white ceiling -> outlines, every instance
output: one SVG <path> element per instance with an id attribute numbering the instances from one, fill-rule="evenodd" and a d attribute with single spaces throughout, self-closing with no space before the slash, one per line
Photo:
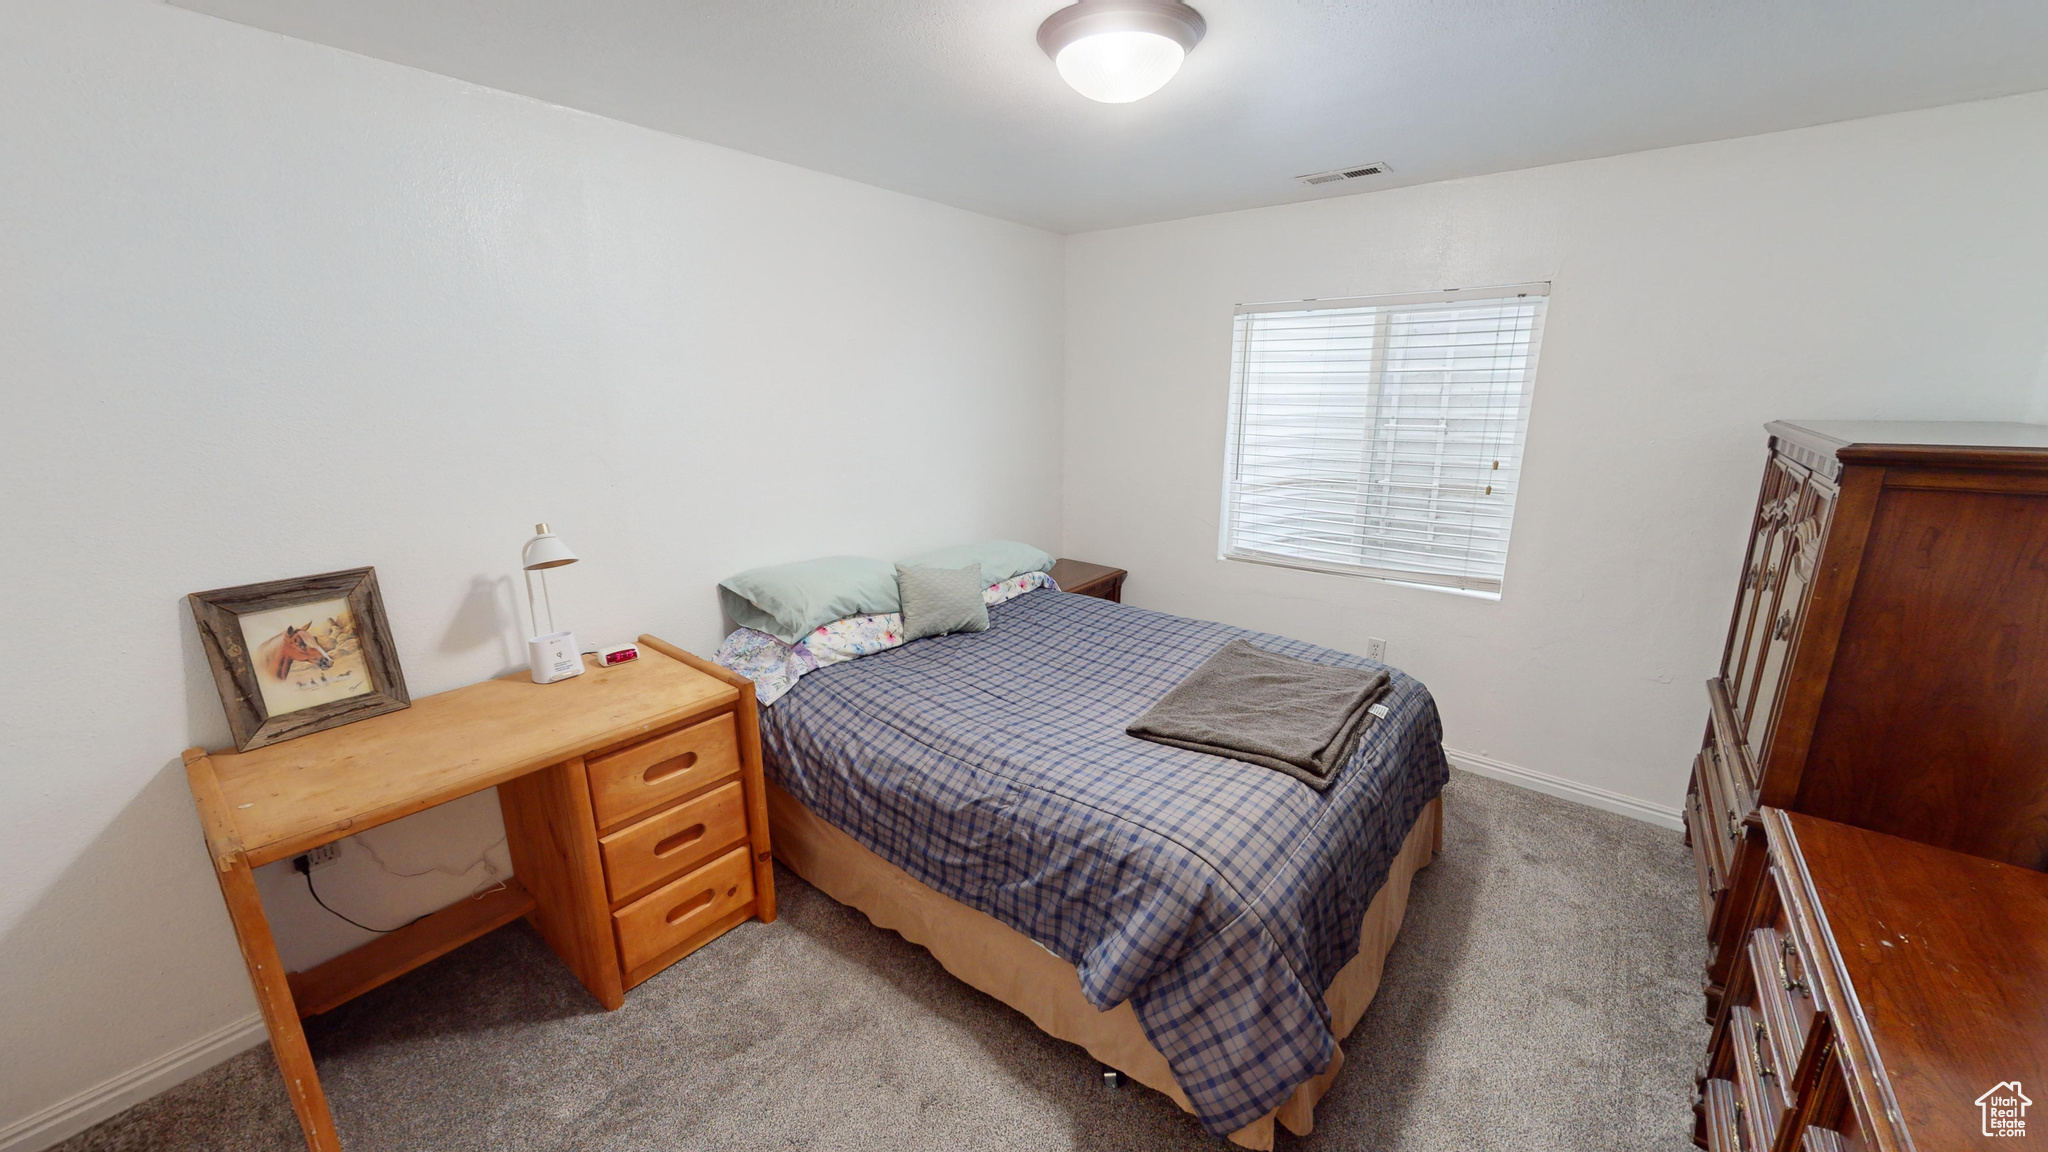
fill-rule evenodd
<path id="1" fill-rule="evenodd" d="M 1742 135 L 2048 87 L 2048 1 L 2026 0 L 1196 0 L 1210 33 L 1163 92 L 1131 105 L 1096 105 L 1067 88 L 1034 42 L 1035 28 L 1062 0 L 173 0 L 190 9 L 1061 232 L 1083 231 Z M 1366 161 L 1387 161 L 1392 175 L 1315 190 L 1296 185 L 1293 176 Z"/>

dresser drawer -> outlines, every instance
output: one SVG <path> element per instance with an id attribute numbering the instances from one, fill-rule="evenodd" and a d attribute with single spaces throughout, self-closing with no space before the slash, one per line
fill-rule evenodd
<path id="1" fill-rule="evenodd" d="M 588 760 L 587 767 L 596 821 L 601 828 L 613 826 L 734 773 L 740 768 L 734 717 L 731 713 Z"/>
<path id="2" fill-rule="evenodd" d="M 748 831 L 741 782 L 734 780 L 602 838 L 600 843 L 611 900 L 618 901 L 681 873 L 744 840 Z"/>
<path id="3" fill-rule="evenodd" d="M 1745 1152 L 1741 1137 L 1742 1120 L 1734 1086 L 1727 1079 L 1709 1079 L 1702 1085 L 1702 1103 L 1701 1116 L 1705 1145 L 1709 1152 Z"/>
<path id="4" fill-rule="evenodd" d="M 1763 1029 L 1767 1047 L 1768 1066 L 1780 1073 L 1779 1083 L 1789 1100 L 1793 1096 L 1813 1012 L 1797 975 L 1790 939 L 1772 926 L 1754 928 L 1747 946 L 1747 961 L 1753 978 L 1756 1018 Z"/>
<path id="5" fill-rule="evenodd" d="M 1706 752 L 1702 752 L 1696 759 L 1684 817 L 1694 856 L 1704 920 L 1711 925 L 1720 895 L 1729 883 L 1729 862 L 1732 854 L 1716 818 L 1718 810 L 1715 799 L 1713 769 Z"/>
<path id="6" fill-rule="evenodd" d="M 1803 1130 L 1799 1152 L 1849 1152 L 1849 1147 L 1838 1132 L 1816 1126 L 1809 1126 Z"/>
<path id="7" fill-rule="evenodd" d="M 1729 1009 L 1726 1039 L 1732 1051 L 1736 1094 L 1743 1116 L 1741 1134 L 1747 1146 L 1761 1150 L 1773 1148 L 1778 1128 L 1788 1108 L 1779 1073 L 1771 1061 L 1770 1045 L 1763 1025 L 1750 1007 L 1738 1004 Z"/>
<path id="8" fill-rule="evenodd" d="M 1705 761 L 1704 767 L 1715 780 L 1716 810 L 1711 814 L 1726 840 L 1731 856 L 1734 844 L 1740 841 L 1744 822 L 1754 809 L 1754 780 L 1750 778 L 1748 752 L 1728 742 L 1721 727 L 1715 726 L 1702 751 Z"/>
<path id="9" fill-rule="evenodd" d="M 754 899 L 751 855 L 746 846 L 733 850 L 617 911 L 614 918 L 622 965 L 629 974 L 697 934 L 735 910 L 749 905 Z"/>

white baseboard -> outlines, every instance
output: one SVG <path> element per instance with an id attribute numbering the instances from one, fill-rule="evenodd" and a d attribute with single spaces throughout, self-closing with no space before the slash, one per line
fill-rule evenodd
<path id="1" fill-rule="evenodd" d="M 1459 768 L 1545 794 L 1630 817 L 1673 830 L 1683 830 L 1681 809 L 1655 803 L 1482 756 L 1445 747 L 1445 754 L 1452 764 Z"/>
<path id="2" fill-rule="evenodd" d="M 232 1022 L 100 1084 L 0 1128 L 0 1152 L 40 1152 L 267 1039 L 266 1031 L 260 1015 L 253 1014 Z"/>

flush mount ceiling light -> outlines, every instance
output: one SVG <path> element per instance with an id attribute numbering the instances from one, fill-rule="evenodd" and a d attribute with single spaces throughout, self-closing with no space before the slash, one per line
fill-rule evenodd
<path id="1" fill-rule="evenodd" d="M 1177 0 L 1080 0 L 1048 17 L 1038 29 L 1037 40 L 1068 84 L 1084 96 L 1106 104 L 1136 101 L 1159 90 L 1177 73 L 1187 53 L 1205 36 L 1206 22 L 1196 10 Z"/>

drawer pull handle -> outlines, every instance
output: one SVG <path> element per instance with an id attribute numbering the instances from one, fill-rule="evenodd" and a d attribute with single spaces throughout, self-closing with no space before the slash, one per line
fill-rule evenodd
<path id="1" fill-rule="evenodd" d="M 1753 1057 L 1760 1076 L 1774 1080 L 1778 1079 L 1776 1073 L 1769 1065 L 1765 1057 L 1765 1027 L 1762 1021 L 1758 1020 L 1753 1025 L 1752 1045 Z"/>
<path id="2" fill-rule="evenodd" d="M 1727 813 L 1728 837 L 1733 842 L 1739 842 L 1741 838 L 1741 828 L 1742 822 L 1739 816 L 1732 810 Z"/>
<path id="3" fill-rule="evenodd" d="M 665 857 L 703 838 L 706 832 L 706 825 L 698 824 L 662 840 L 654 846 L 654 856 Z"/>
<path id="4" fill-rule="evenodd" d="M 688 770 L 696 764 L 697 756 L 696 752 L 686 752 L 680 756 L 659 763 L 647 769 L 643 776 L 644 782 L 651 785 L 658 784 Z"/>
<path id="5" fill-rule="evenodd" d="M 677 924 L 682 920 L 710 905 L 715 895 L 713 891 L 704 891 L 672 909 L 666 916 L 666 922 L 671 925 Z"/>
<path id="6" fill-rule="evenodd" d="M 1788 935 L 1782 939 L 1778 965 L 1781 986 L 1785 992 L 1796 992 L 1810 997 L 1811 993 L 1802 979 L 1796 979 L 1791 975 L 1789 961 L 1799 959 L 1793 939 Z"/>

